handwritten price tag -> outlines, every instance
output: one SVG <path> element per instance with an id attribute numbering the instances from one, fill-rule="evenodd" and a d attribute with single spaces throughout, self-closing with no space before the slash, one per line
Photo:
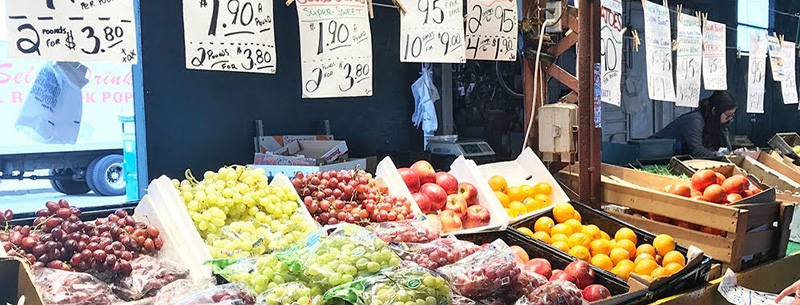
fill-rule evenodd
<path id="1" fill-rule="evenodd" d="M 618 106 L 621 106 L 621 91 L 622 49 L 623 45 L 622 28 L 622 4 L 620 0 L 603 0 L 601 4 L 601 40 L 600 45 L 601 59 L 601 101 Z"/>
<path id="2" fill-rule="evenodd" d="M 264 73 L 272 74 L 276 73 L 276 66 L 273 14 L 273 2 L 265 0 L 183 0 L 183 11 L 186 65 L 186 69 Z"/>
<path id="3" fill-rule="evenodd" d="M 798 93 L 796 85 L 796 74 L 795 61 L 796 53 L 795 43 L 784 41 L 781 47 L 781 51 L 784 67 L 785 77 L 781 84 L 783 99 L 785 104 L 798 104 Z"/>
<path id="4" fill-rule="evenodd" d="M 701 74 L 702 46 L 702 36 L 700 19 L 691 15 L 681 14 L 679 20 L 677 27 L 678 32 L 677 35 L 678 42 L 676 76 L 676 90 L 677 96 L 676 105 L 687 107 L 698 107 L 700 98 Z"/>
<path id="5" fill-rule="evenodd" d="M 771 36 L 766 36 L 771 69 L 773 78 L 773 80 L 779 82 L 784 80 L 785 74 L 780 42 L 777 37 Z"/>
<path id="6" fill-rule="evenodd" d="M 122 0 L 110 1 L 88 0 L 58 1 L 52 0 L 7 0 L 7 18 L 9 47 L 8 51 L 11 58 L 39 59 L 58 61 L 94 61 L 136 64 L 138 60 L 136 45 L 136 27 L 134 23 L 133 0 Z"/>
<path id="7" fill-rule="evenodd" d="M 748 72 L 747 103 L 747 113 L 764 113 L 764 92 L 766 60 L 767 42 L 763 35 L 754 35 L 750 37 L 750 48 Z"/>
<path id="8" fill-rule="evenodd" d="M 302 86 L 303 98 L 372 96 L 372 43 L 367 4 L 365 0 L 344 0 L 338 1 L 296 0 L 299 21 L 302 68 Z"/>
<path id="9" fill-rule="evenodd" d="M 715 22 L 706 20 L 703 32 L 704 49 L 703 50 L 703 82 L 706 90 L 727 90 L 727 74 L 726 51 L 726 28 L 725 24 Z"/>
<path id="10" fill-rule="evenodd" d="M 460 63 L 466 62 L 466 54 L 465 45 L 462 0 L 400 0 L 407 10 L 406 14 L 401 14 L 400 62 Z"/>
<path id="11" fill-rule="evenodd" d="M 517 2 L 513 0 L 467 0 L 468 14 L 466 23 L 467 59 L 474 60 L 484 60 L 515 61 L 517 56 L 518 33 L 517 26 Z"/>
<path id="12" fill-rule="evenodd" d="M 648 82 L 648 92 L 650 99 L 654 100 L 674 102 L 676 100 L 673 79 L 672 57 L 671 46 L 671 31 L 669 11 L 666 7 L 645 0 L 644 16 L 645 22 L 646 63 Z"/>

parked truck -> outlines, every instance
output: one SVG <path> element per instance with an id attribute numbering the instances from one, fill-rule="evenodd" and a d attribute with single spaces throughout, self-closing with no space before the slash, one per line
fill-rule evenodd
<path id="1" fill-rule="evenodd" d="M 116 196 L 125 194 L 125 177 L 123 172 L 122 135 L 121 115 L 131 115 L 133 102 L 131 66 L 127 65 L 99 63 L 86 63 L 88 84 L 82 88 L 81 96 L 83 112 L 76 144 L 47 144 L 38 142 L 17 128 L 16 121 L 39 71 L 46 61 L 9 59 L 6 52 L 6 41 L 0 41 L 0 182 L 9 179 L 49 179 L 54 190 L 69 195 L 84 194 L 90 191 L 103 196 Z M 43 170 L 47 170 L 48 174 L 42 175 Z"/>

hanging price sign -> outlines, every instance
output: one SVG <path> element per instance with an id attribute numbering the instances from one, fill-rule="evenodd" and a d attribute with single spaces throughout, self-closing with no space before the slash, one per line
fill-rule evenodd
<path id="1" fill-rule="evenodd" d="M 706 90 L 727 90 L 726 44 L 726 28 L 725 24 L 715 22 L 706 20 L 703 32 L 703 41 L 704 45 L 702 62 L 703 72 L 703 82 Z"/>
<path id="2" fill-rule="evenodd" d="M 600 44 L 601 78 L 601 97 L 602 101 L 613 105 L 620 106 L 621 102 L 622 55 L 623 45 L 622 10 L 622 4 L 620 0 L 603 0 L 601 3 L 601 22 L 600 26 L 601 38 Z"/>
<path id="3" fill-rule="evenodd" d="M 8 52 L 10 58 L 38 59 L 58 61 L 93 61 L 137 64 L 136 29 L 134 21 L 133 0 L 102 1 L 98 0 L 73 0 L 69 1 L 47 0 L 7 0 Z"/>
<path id="4" fill-rule="evenodd" d="M 474 60 L 516 61 L 518 35 L 517 24 L 517 2 L 513 0 L 468 0 L 468 12 L 466 24 L 466 50 L 467 59 Z"/>
<path id="5" fill-rule="evenodd" d="M 644 9 L 645 28 L 646 62 L 648 86 L 648 92 L 650 99 L 654 100 L 675 102 L 676 98 L 673 77 L 671 42 L 671 30 L 669 10 L 665 7 L 648 1 L 644 1 L 645 6 Z"/>
<path id="6" fill-rule="evenodd" d="M 680 14 L 678 19 L 677 32 L 678 50 L 677 48 L 676 85 L 676 95 L 677 93 L 676 105 L 686 107 L 698 107 L 700 98 L 700 94 L 702 61 L 702 38 L 701 23 L 699 18 L 685 14 Z"/>
<path id="7" fill-rule="evenodd" d="M 303 98 L 349 97 L 356 96 L 372 96 L 372 45 L 368 11 L 366 0 L 342 0 L 338 1 L 296 0 L 299 23 Z"/>
<path id="8" fill-rule="evenodd" d="M 401 15 L 400 62 L 456 63 L 466 62 L 466 57 L 462 0 L 398 0 L 406 9 L 406 13 Z"/>
<path id="9" fill-rule="evenodd" d="M 272 74 L 276 73 L 276 64 L 273 13 L 273 2 L 265 0 L 183 0 L 183 10 L 186 69 L 266 73 Z"/>
<path id="10" fill-rule="evenodd" d="M 784 67 L 785 77 L 781 84 L 783 99 L 785 104 L 798 104 L 798 94 L 796 82 L 796 70 L 795 64 L 796 50 L 795 43 L 784 41 L 781 47 L 781 51 Z"/>
<path id="11" fill-rule="evenodd" d="M 750 48 L 748 69 L 747 98 L 747 113 L 764 113 L 765 74 L 766 64 L 766 55 L 768 47 L 767 41 L 763 35 L 754 35 L 750 37 Z"/>

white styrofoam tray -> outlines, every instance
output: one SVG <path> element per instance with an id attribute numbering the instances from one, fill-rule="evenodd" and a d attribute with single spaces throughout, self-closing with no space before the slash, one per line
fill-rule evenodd
<path id="1" fill-rule="evenodd" d="M 465 159 L 463 156 L 460 156 L 451 164 L 449 173 L 455 177 L 460 183 L 464 182 L 472 184 L 478 191 L 478 196 L 479 204 L 488 210 L 491 216 L 491 222 L 486 226 L 462 230 L 449 233 L 456 235 L 473 233 L 492 229 L 496 229 L 507 224 L 507 220 L 508 216 L 502 206 L 493 204 L 492 200 L 497 200 L 487 181 L 483 176 L 474 161 Z"/>
<path id="2" fill-rule="evenodd" d="M 419 208 L 412 195 L 405 184 L 396 167 L 390 157 L 385 157 L 377 166 L 376 171 L 376 175 L 380 181 L 382 181 L 388 188 L 391 195 L 402 196 L 406 198 L 411 204 L 412 212 L 419 218 L 424 217 L 424 215 Z"/>

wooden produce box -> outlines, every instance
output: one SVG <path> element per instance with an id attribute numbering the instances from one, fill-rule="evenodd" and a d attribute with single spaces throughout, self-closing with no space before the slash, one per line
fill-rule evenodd
<path id="1" fill-rule="evenodd" d="M 602 202 L 627 207 L 627 213 L 611 210 L 610 214 L 639 228 L 657 234 L 669 234 L 682 244 L 694 245 L 700 248 L 708 255 L 736 271 L 740 270 L 744 267 L 761 263 L 784 256 L 788 238 L 788 229 L 794 205 L 787 206 L 781 214 L 781 204 L 775 200 L 775 190 L 771 188 L 753 196 L 744 199 L 737 204 L 726 206 L 700 201 L 663 192 L 664 187 L 672 184 L 689 182 L 673 178 L 610 165 L 602 164 Z M 631 215 L 632 210 L 656 214 L 706 227 L 723 231 L 723 236 L 714 235 L 648 219 L 643 217 Z M 577 174 L 570 172 L 562 172 L 563 179 L 568 186 L 577 187 L 578 181 Z"/>

